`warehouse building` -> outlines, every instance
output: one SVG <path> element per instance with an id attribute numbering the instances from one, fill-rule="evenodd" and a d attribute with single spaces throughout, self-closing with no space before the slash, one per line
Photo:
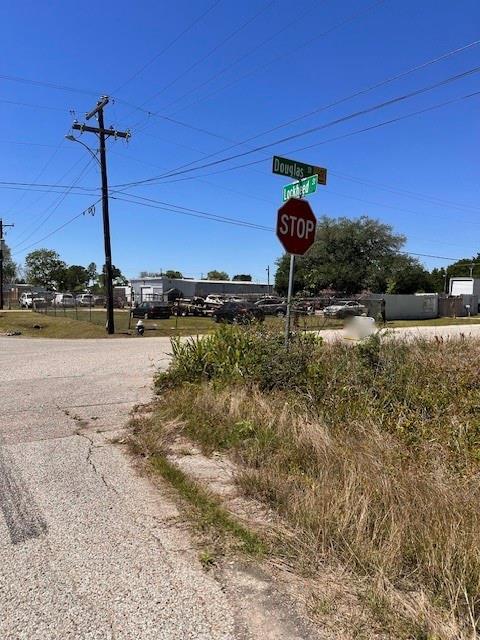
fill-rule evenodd
<path id="1" fill-rule="evenodd" d="M 210 294 L 220 294 L 228 296 L 266 295 L 272 292 L 272 286 L 267 284 L 241 281 L 236 281 L 170 278 L 162 276 L 142 279 L 131 279 L 134 302 L 153 300 L 162 300 L 171 290 L 176 290 L 179 297 L 186 298 L 191 298 L 196 296 L 205 297 Z"/>

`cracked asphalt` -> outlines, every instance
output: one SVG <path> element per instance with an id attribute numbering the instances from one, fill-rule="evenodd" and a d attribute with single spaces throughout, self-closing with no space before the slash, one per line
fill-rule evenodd
<path id="1" fill-rule="evenodd" d="M 125 423 L 130 407 L 150 399 L 152 374 L 156 366 L 164 366 L 168 360 L 169 341 L 165 339 L 97 340 L 51 340 L 0 338 L 0 390 L 1 394 L 0 437 L 0 635 L 3 640 L 110 639 L 183 639 L 226 640 L 238 638 L 231 603 L 218 583 L 201 569 L 185 526 L 180 523 L 176 507 L 133 469 L 129 457 L 109 441 L 114 432 Z"/>

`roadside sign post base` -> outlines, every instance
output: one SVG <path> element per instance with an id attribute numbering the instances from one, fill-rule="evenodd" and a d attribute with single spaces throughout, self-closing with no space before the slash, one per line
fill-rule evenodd
<path id="1" fill-rule="evenodd" d="M 289 278 L 288 285 L 287 304 L 287 308 L 285 324 L 285 346 L 287 350 L 289 346 L 290 335 L 291 317 L 291 307 L 293 288 L 294 269 L 295 259 L 295 255 L 290 253 L 290 261 Z"/>

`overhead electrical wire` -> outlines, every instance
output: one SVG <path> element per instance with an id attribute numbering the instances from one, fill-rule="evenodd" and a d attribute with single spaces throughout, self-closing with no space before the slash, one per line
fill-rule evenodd
<path id="1" fill-rule="evenodd" d="M 134 73 L 118 86 L 116 88 L 113 92 L 113 94 L 123 89 L 128 84 L 140 75 L 148 67 L 159 59 L 163 55 L 194 27 L 200 22 L 216 7 L 220 4 L 221 0 L 215 0 L 208 8 L 191 22 L 172 40 L 160 51 Z"/>
<path id="2" fill-rule="evenodd" d="M 305 13 L 309 13 L 302 6 L 302 11 L 295 17 L 288 15 L 288 23 L 246 52 L 199 84 L 192 88 L 184 94 L 176 98 L 164 107 L 167 111 L 172 106 L 178 102 L 219 77 L 243 60 L 249 57 L 268 43 L 289 29 L 293 28 L 298 22 L 305 20 Z M 314 0 L 313 6 L 317 5 L 317 0 Z"/>
<path id="3" fill-rule="evenodd" d="M 228 224 L 240 226 L 263 231 L 273 231 L 273 228 L 243 220 L 226 216 L 216 214 L 169 203 L 148 198 L 143 198 L 133 194 L 123 194 L 131 197 L 130 198 L 116 195 L 110 195 L 112 199 L 129 203 L 179 214 Z"/>
<path id="4" fill-rule="evenodd" d="M 142 107 L 161 95 L 180 80 L 210 57 L 223 46 L 251 24 L 275 2 L 275 0 L 267 0 L 255 14 L 243 22 L 206 53 L 205 55 L 194 60 L 192 64 L 166 84 L 158 91 L 141 104 Z M 133 126 L 135 127 L 139 127 L 143 121 Z"/>
<path id="5" fill-rule="evenodd" d="M 443 61 L 480 45 L 480 38 L 465 45 L 456 48 L 403 71 L 352 93 L 336 100 L 328 104 L 320 106 L 303 114 L 258 133 L 223 149 L 210 154 L 210 157 L 226 152 L 241 145 L 245 145 L 254 140 L 296 123 L 302 120 L 337 106 L 382 87 L 404 78 L 416 72 Z"/>
<path id="6" fill-rule="evenodd" d="M 343 20 L 323 32 L 318 33 L 313 37 L 296 47 L 288 47 L 287 51 L 283 52 L 274 58 L 263 64 L 259 65 L 241 76 L 237 76 L 234 80 L 210 93 L 179 109 L 174 113 L 177 113 L 205 101 L 237 84 L 243 80 L 267 68 L 278 61 L 286 57 L 290 57 L 317 40 L 324 37 L 346 25 L 347 25 L 368 14 L 381 5 L 384 4 L 385 0 L 377 0 L 359 11 L 352 14 Z"/>
<path id="7" fill-rule="evenodd" d="M 461 96 L 400 116 L 366 127 L 330 138 L 304 147 L 288 150 L 288 154 L 316 147 L 335 141 L 343 139 L 376 129 L 426 113 L 455 103 L 464 100 L 470 99 L 480 95 L 480 91 Z M 271 160 L 271 156 L 265 156 L 265 157 L 249 162 L 202 174 L 195 176 L 189 176 L 172 180 L 166 180 L 161 183 L 166 184 L 199 178 L 203 178 L 257 165 Z M 133 187 L 143 185 L 154 184 L 154 182 L 141 180 L 136 182 L 113 185 L 112 188 L 127 187 Z M 168 177 L 188 173 L 188 170 L 169 174 Z"/>
<path id="8" fill-rule="evenodd" d="M 93 157 L 90 157 L 73 184 L 62 194 L 58 200 L 47 207 L 41 215 L 47 214 L 40 222 L 26 237 L 13 247 L 13 249 L 17 249 L 31 238 L 51 217 L 83 176 L 90 167 L 94 159 Z M 47 211 L 53 206 L 52 210 L 49 212 Z"/>
<path id="9" fill-rule="evenodd" d="M 196 166 L 183 165 L 183 168 L 142 180 L 133 182 L 116 185 L 116 187 L 137 185 L 159 180 L 182 174 L 189 173 L 204 168 L 208 168 L 270 148 L 331 127 L 374 112 L 428 92 L 451 83 L 472 75 L 480 71 L 480 66 L 478 66 L 435 83 L 390 99 L 336 119 L 331 121 L 285 137 L 233 155 Z M 196 163 L 203 161 L 197 160 Z M 396 121 L 393 118 L 391 122 Z"/>
<path id="10" fill-rule="evenodd" d="M 61 230 L 82 216 L 84 216 L 88 213 L 94 214 L 94 209 L 97 203 L 102 199 L 100 197 L 98 200 L 78 214 L 76 215 L 59 226 L 40 239 L 32 243 L 26 247 L 18 251 L 13 252 L 12 255 L 18 255 L 24 253 L 33 247 L 36 246 Z"/>

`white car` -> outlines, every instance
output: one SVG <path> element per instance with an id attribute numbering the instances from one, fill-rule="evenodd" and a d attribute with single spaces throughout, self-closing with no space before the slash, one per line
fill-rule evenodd
<path id="1" fill-rule="evenodd" d="M 91 294 L 85 293 L 87 294 L 81 294 L 76 297 L 76 301 L 78 306 L 94 307 L 95 305 L 95 297 Z"/>
<path id="2" fill-rule="evenodd" d="M 58 306 L 69 307 L 74 307 L 75 305 L 75 299 L 73 295 L 68 293 L 64 294 L 58 293 L 55 297 L 53 303 Z"/>

